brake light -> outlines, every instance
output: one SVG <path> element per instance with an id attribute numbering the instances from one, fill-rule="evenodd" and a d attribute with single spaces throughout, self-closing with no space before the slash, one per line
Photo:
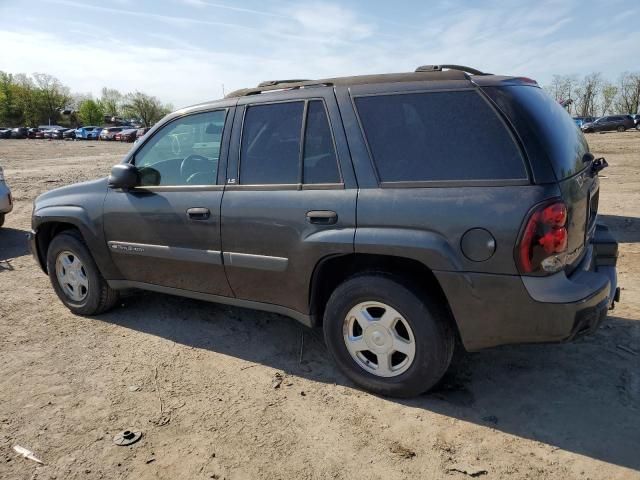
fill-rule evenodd
<path id="1" fill-rule="evenodd" d="M 532 212 L 526 224 L 516 249 L 516 255 L 519 271 L 523 273 L 552 273 L 560 270 L 566 265 L 566 253 L 568 242 L 568 232 L 566 228 L 567 218 L 567 208 L 564 202 L 558 200 L 541 205 Z"/>

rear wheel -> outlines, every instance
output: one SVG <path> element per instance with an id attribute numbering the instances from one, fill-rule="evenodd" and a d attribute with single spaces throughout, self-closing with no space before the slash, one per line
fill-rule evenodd
<path id="1" fill-rule="evenodd" d="M 110 288 L 102 276 L 80 234 L 76 230 L 63 231 L 52 240 L 47 253 L 47 268 L 51 283 L 60 300 L 74 313 L 84 315 L 96 315 L 111 309 L 116 303 L 118 299 L 118 292 Z"/>
<path id="2" fill-rule="evenodd" d="M 621 125 L 622 126 L 618 126 L 617 129 L 618 132 L 623 132 L 627 129 L 625 127 Z"/>
<path id="3" fill-rule="evenodd" d="M 0 213 L 0 226 L 1 228 L 4 224 L 5 220 L 5 215 L 4 213 Z"/>
<path id="4" fill-rule="evenodd" d="M 353 277 L 339 286 L 330 297 L 325 312 L 323 328 L 328 349 L 343 373 L 357 384 L 368 390 L 388 396 L 407 397 L 423 393 L 435 385 L 445 373 L 451 361 L 455 337 L 449 323 L 445 309 L 437 302 L 403 284 L 399 279 L 379 274 L 371 274 Z"/>

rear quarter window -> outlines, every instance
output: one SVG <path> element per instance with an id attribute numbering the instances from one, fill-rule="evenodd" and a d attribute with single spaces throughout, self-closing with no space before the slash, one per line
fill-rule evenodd
<path id="1" fill-rule="evenodd" d="M 535 142 L 541 147 L 548 157 L 555 174 L 557 180 L 572 176 L 584 169 L 583 155 L 588 152 L 588 145 L 581 131 L 575 124 L 567 111 L 539 87 L 531 86 L 506 86 L 502 87 L 488 87 L 483 89 L 516 126 L 526 144 Z M 609 121 L 606 116 L 596 121 L 603 122 Z"/>
<path id="2" fill-rule="evenodd" d="M 358 97 L 354 99 L 358 114 L 379 178 L 380 182 L 461 181 L 521 180 L 527 178 L 524 161 L 519 148 L 505 125 L 487 101 L 474 90 L 380 95 Z"/>

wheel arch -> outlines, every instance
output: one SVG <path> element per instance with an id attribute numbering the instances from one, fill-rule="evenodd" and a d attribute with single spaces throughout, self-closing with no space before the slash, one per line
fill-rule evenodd
<path id="1" fill-rule="evenodd" d="M 310 311 L 313 325 L 321 325 L 326 303 L 330 295 L 340 283 L 353 276 L 368 273 L 383 273 L 397 278 L 412 288 L 420 288 L 423 292 L 436 295 L 448 313 L 447 318 L 451 321 L 451 325 L 459 339 L 459 331 L 447 297 L 439 282 L 431 269 L 423 263 L 417 260 L 405 257 L 364 253 L 355 253 L 351 254 L 326 257 L 316 264 L 312 277 L 309 295 Z"/>
<path id="2" fill-rule="evenodd" d="M 48 207 L 37 211 L 34 215 L 32 225 L 35 239 L 36 256 L 42 270 L 47 273 L 46 259 L 49 246 L 54 237 L 66 230 L 72 229 L 77 231 L 90 251 L 99 270 L 105 278 L 110 278 L 114 269 L 105 243 L 101 234 L 101 229 L 99 225 L 93 225 L 90 221 L 88 214 L 83 208 L 76 206 L 64 206 L 62 207 Z"/>

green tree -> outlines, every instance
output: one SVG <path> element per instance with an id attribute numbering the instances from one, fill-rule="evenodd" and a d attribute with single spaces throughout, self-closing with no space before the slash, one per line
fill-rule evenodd
<path id="1" fill-rule="evenodd" d="M 79 107 L 78 113 L 80 121 L 85 125 L 101 125 L 104 121 L 104 111 L 101 104 L 91 99 L 87 99 L 82 102 Z"/>
<path id="2" fill-rule="evenodd" d="M 58 119 L 60 115 L 60 110 L 64 109 L 71 98 L 69 88 L 65 86 L 55 77 L 48 74 L 38 73 L 34 73 L 33 78 L 37 88 L 36 97 L 38 103 L 45 116 L 46 120 L 55 123 Z"/>
<path id="3" fill-rule="evenodd" d="M 17 88 L 14 81 L 14 77 L 12 74 L 0 71 L 0 125 L 16 126 L 21 124 L 23 120 L 21 111 L 16 101 Z"/>
<path id="4" fill-rule="evenodd" d="M 43 113 L 37 102 L 35 85 L 32 79 L 24 73 L 14 75 L 14 80 L 16 92 L 16 104 L 23 117 L 24 125 L 29 126 L 36 126 L 43 123 L 46 123 L 47 119 L 46 114 Z"/>
<path id="5" fill-rule="evenodd" d="M 129 93 L 126 97 L 126 101 L 124 105 L 124 112 L 129 116 L 141 120 L 146 127 L 151 126 L 163 117 L 170 112 L 171 107 L 168 105 L 163 105 L 158 98 L 137 91 L 133 93 Z"/>

